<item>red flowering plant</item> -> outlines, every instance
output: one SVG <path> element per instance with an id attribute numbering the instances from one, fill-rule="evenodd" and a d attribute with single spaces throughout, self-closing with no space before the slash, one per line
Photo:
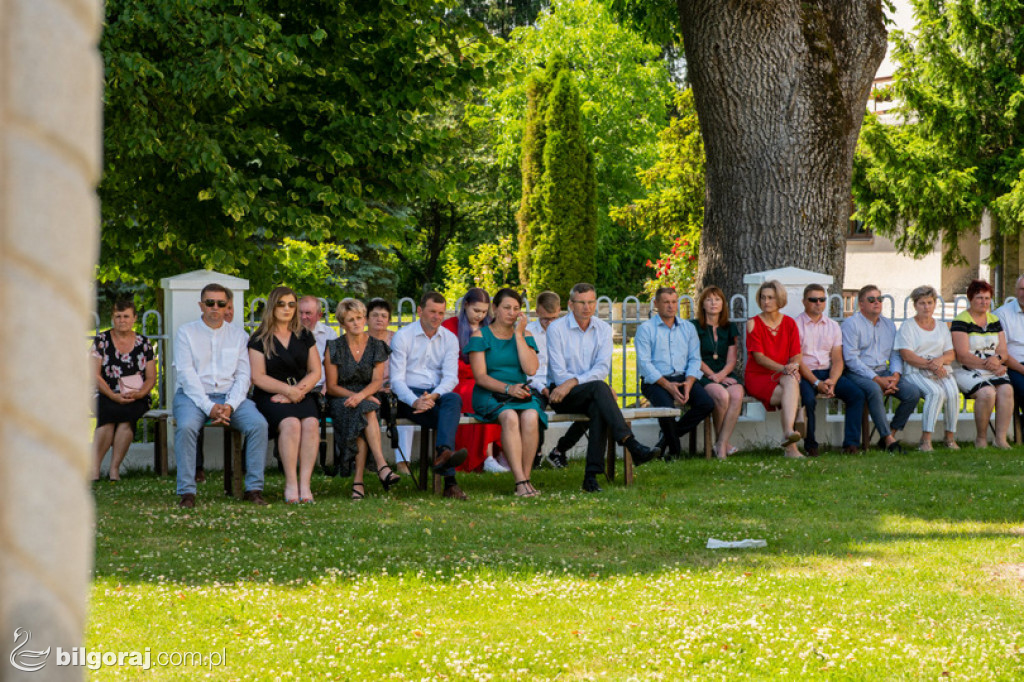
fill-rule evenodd
<path id="1" fill-rule="evenodd" d="M 644 283 L 644 292 L 651 298 L 659 287 L 674 287 L 680 295 L 692 295 L 697 274 L 699 242 L 690 234 L 684 234 L 675 239 L 668 253 L 664 253 L 655 261 L 647 260 L 646 265 L 652 269 L 653 275 Z"/>

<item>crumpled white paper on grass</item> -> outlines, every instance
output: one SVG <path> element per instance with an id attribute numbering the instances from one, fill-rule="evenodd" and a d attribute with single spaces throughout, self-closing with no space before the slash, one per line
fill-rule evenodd
<path id="1" fill-rule="evenodd" d="M 766 540 L 760 539 L 745 539 L 737 541 L 724 541 L 709 537 L 706 548 L 711 549 L 731 549 L 762 548 L 767 546 Z"/>

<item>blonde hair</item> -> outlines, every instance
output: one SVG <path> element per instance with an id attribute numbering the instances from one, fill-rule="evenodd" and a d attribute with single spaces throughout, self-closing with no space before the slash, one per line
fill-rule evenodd
<path id="1" fill-rule="evenodd" d="M 345 316 L 351 312 L 359 312 L 366 318 L 367 310 L 365 304 L 360 300 L 352 298 L 344 298 L 337 305 L 335 313 L 337 321 L 343 325 Z"/>
<path id="2" fill-rule="evenodd" d="M 295 313 L 288 324 L 288 329 L 291 333 L 296 335 L 300 332 L 301 326 L 297 308 L 298 298 L 291 288 L 280 285 L 269 293 L 260 324 L 253 336 L 262 344 L 265 357 L 269 359 L 275 355 L 274 344 L 274 330 L 276 325 L 274 316 L 274 312 L 279 301 L 286 296 L 292 296 L 296 301 Z"/>
<path id="3" fill-rule="evenodd" d="M 786 289 L 780 281 L 776 280 L 770 280 L 761 284 L 756 293 L 755 298 L 759 307 L 762 291 L 766 289 L 772 289 L 775 294 L 778 307 L 781 310 L 788 303 L 788 297 Z"/>

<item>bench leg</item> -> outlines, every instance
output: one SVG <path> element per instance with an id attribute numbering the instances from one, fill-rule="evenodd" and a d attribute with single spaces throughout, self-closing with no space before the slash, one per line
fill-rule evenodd
<path id="1" fill-rule="evenodd" d="M 704 443 L 704 454 L 706 459 L 710 460 L 712 457 L 713 433 L 713 419 L 710 415 L 703 421 Z"/>
<path id="2" fill-rule="evenodd" d="M 230 453 L 230 445 L 228 439 L 229 437 L 227 433 L 224 433 L 224 452 L 223 461 L 224 483 L 224 493 L 228 496 L 232 496 L 232 486 L 231 482 L 234 475 L 234 466 L 233 459 Z"/>
<path id="3" fill-rule="evenodd" d="M 417 482 L 418 489 L 426 491 L 427 487 L 428 476 L 431 474 L 429 464 L 432 458 L 429 456 L 431 448 L 430 445 L 433 440 L 433 430 L 426 427 L 421 427 L 420 432 L 421 441 L 420 446 L 419 479 Z"/>
<path id="4" fill-rule="evenodd" d="M 230 458 L 232 462 L 231 495 L 237 499 L 241 499 L 244 494 L 244 486 L 242 440 L 242 435 L 238 430 L 230 429 L 230 437 L 231 453 Z"/>
<path id="5" fill-rule="evenodd" d="M 154 471 L 160 476 L 164 476 L 168 475 L 167 443 L 167 416 L 161 416 L 156 421 L 156 429 L 154 443 Z"/>
<path id="6" fill-rule="evenodd" d="M 871 436 L 869 417 L 869 412 L 865 404 L 862 417 L 862 442 L 861 444 L 862 450 L 867 451 L 870 446 L 870 434 Z"/>
<path id="7" fill-rule="evenodd" d="M 634 467 L 631 455 L 627 448 L 623 447 L 624 471 L 624 484 L 627 488 L 632 485 L 634 481 Z M 627 426 L 631 427 L 631 422 L 627 421 Z M 615 451 L 613 448 L 613 456 Z"/>

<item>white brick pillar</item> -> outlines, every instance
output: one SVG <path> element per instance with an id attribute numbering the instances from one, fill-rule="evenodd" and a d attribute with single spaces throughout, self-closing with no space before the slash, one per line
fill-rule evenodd
<path id="1" fill-rule="evenodd" d="M 101 167 L 102 65 L 97 48 L 102 18 L 102 0 L 0 0 L 0 314 L 6 318 L 0 330 L 0 521 L 0 680 L 82 679 L 83 669 L 55 666 L 56 647 L 81 646 L 93 550 L 93 505 L 87 478 L 90 440 L 91 380 L 84 334 L 90 325 L 100 212 L 95 190 Z M 32 633 L 26 650 L 52 650 L 44 668 L 38 672 L 19 672 L 11 663 L 16 628 Z"/>

